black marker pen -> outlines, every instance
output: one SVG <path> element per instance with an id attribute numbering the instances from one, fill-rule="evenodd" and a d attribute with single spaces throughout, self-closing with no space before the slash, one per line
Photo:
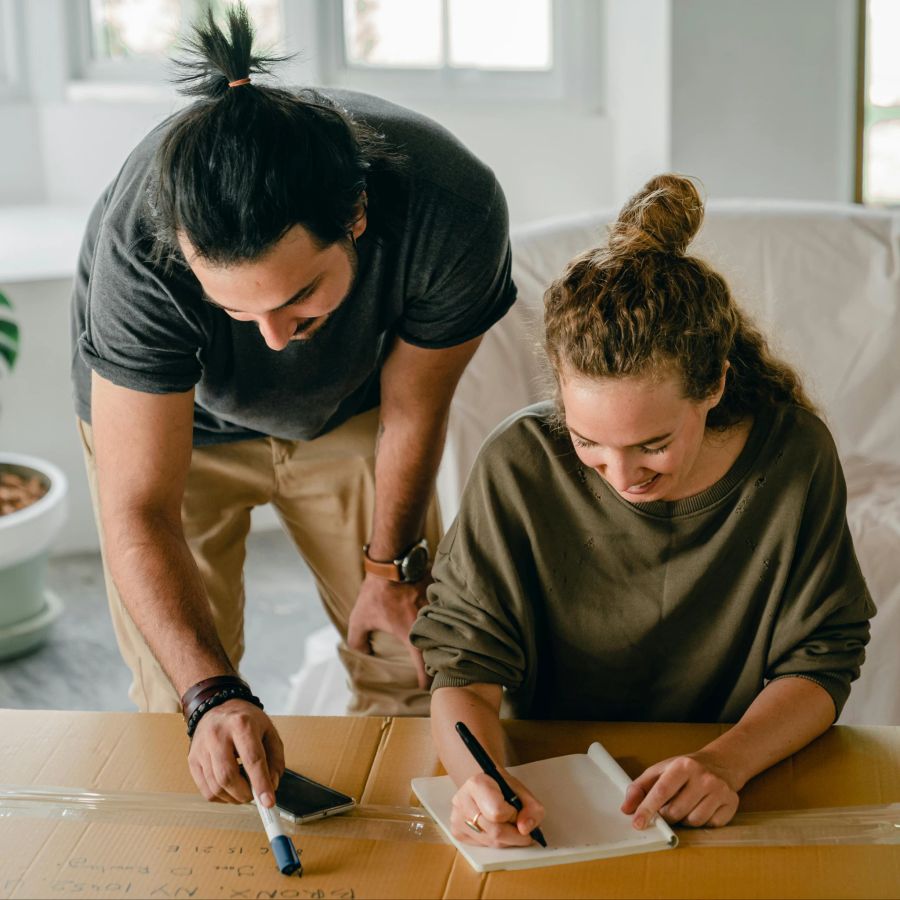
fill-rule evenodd
<path id="1" fill-rule="evenodd" d="M 458 733 L 466 746 L 484 772 L 498 784 L 505 801 L 519 811 L 523 808 L 522 801 L 500 774 L 490 757 L 479 742 L 464 723 L 460 721 L 455 726 Z M 546 840 L 538 827 L 530 831 L 530 836 L 543 847 L 547 846 Z"/>

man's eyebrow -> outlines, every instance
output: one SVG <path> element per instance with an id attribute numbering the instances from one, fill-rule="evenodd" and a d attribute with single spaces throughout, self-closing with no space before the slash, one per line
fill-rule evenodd
<path id="1" fill-rule="evenodd" d="M 665 434 L 653 437 L 629 446 L 633 447 L 641 447 L 660 442 L 672 436 L 672 432 L 670 432 Z M 596 442 L 580 434 L 572 428 L 568 427 L 570 432 L 582 441 L 589 444 L 595 444 Z"/>
<path id="2" fill-rule="evenodd" d="M 320 274 L 311 282 L 298 290 L 296 293 L 283 303 L 268 312 L 274 312 L 303 301 L 317 288 L 322 276 Z M 241 312 L 230 308 L 220 303 L 203 291 L 202 294 L 202 299 L 206 302 L 214 306 L 227 312 Z"/>

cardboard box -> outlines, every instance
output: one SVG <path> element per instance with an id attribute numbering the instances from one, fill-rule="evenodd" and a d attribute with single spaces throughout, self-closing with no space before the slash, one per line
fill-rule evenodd
<path id="1" fill-rule="evenodd" d="M 281 876 L 273 865 L 259 819 L 242 808 L 196 804 L 204 821 L 151 807 L 146 813 L 70 820 L 53 816 L 0 815 L 0 897 L 308 898 L 379 897 L 900 897 L 900 847 L 878 845 L 709 848 L 683 846 L 674 851 L 518 872 L 474 873 L 449 845 L 386 831 L 387 839 L 374 839 L 380 826 L 376 816 L 363 837 L 356 836 L 351 819 L 331 822 L 332 832 L 300 829 L 296 838 L 305 869 L 302 879 Z M 0 716 L 0 781 L 6 785 L 58 787 L 157 795 L 159 807 L 196 793 L 186 764 L 187 742 L 179 716 L 21 711 L 1 711 Z M 409 784 L 411 777 L 441 773 L 426 719 L 283 718 L 278 720 L 289 766 L 352 795 L 370 808 L 409 807 L 415 803 Z M 742 812 L 878 804 L 900 801 L 900 728 L 835 728 L 808 748 L 751 782 L 743 792 Z M 507 729 L 521 762 L 569 752 L 583 752 L 592 740 L 600 740 L 631 775 L 664 756 L 694 750 L 723 729 L 718 726 L 510 722 Z"/>
<path id="2" fill-rule="evenodd" d="M 686 841 L 674 851 L 617 858 L 537 870 L 476 874 L 460 858 L 453 867 L 445 892 L 433 896 L 495 898 L 675 898 L 900 897 L 900 845 L 704 847 L 690 847 Z M 741 813 L 896 803 L 900 800 L 900 727 L 869 728 L 837 726 L 800 752 L 752 780 L 742 792 Z M 633 778 L 655 761 L 698 749 L 727 728 L 716 725 L 508 721 L 505 725 L 519 763 L 559 755 L 585 752 L 592 741 L 599 740 Z M 396 719 L 386 733 L 383 748 L 370 775 L 366 796 L 370 804 L 415 804 L 407 775 L 444 773 L 429 740 L 426 720 Z M 397 760 L 410 759 L 406 772 L 400 770 Z"/>
<path id="3" fill-rule="evenodd" d="M 173 813 L 171 826 L 159 812 L 148 811 L 147 824 L 0 816 L 0 897 L 251 898 L 329 898 L 383 896 L 423 897 L 440 888 L 456 854 L 439 843 L 423 848 L 412 842 L 386 842 L 315 836 L 295 838 L 305 870 L 302 878 L 281 876 L 273 864 L 259 817 L 249 808 L 245 826 L 237 830 L 184 826 Z M 157 792 L 175 797 L 197 793 L 186 764 L 188 745 L 182 719 L 176 715 L 158 715 L 5 711 L 0 714 L 0 780 L 6 785 L 69 787 L 104 792 Z M 372 765 L 389 721 L 375 718 L 278 719 L 288 766 L 360 799 Z M 242 809 L 211 804 L 210 815 Z"/>

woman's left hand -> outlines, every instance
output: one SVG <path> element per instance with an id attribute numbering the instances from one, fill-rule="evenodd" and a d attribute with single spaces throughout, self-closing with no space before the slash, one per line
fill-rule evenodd
<path id="1" fill-rule="evenodd" d="M 728 823 L 736 813 L 739 804 L 738 787 L 730 773 L 701 750 L 695 753 L 666 759 L 646 769 L 627 789 L 625 801 L 620 810 L 632 816 L 634 828 L 642 829 L 651 823 L 658 813 L 670 824 L 681 823 L 692 826 L 722 826 Z"/>

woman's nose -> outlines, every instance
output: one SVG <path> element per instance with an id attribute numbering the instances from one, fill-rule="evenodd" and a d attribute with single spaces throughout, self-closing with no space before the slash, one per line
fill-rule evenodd
<path id="1" fill-rule="evenodd" d="M 644 480 L 640 475 L 639 468 L 631 464 L 624 455 L 613 455 L 606 458 L 597 468 L 600 473 L 617 491 L 622 492 Z"/>

